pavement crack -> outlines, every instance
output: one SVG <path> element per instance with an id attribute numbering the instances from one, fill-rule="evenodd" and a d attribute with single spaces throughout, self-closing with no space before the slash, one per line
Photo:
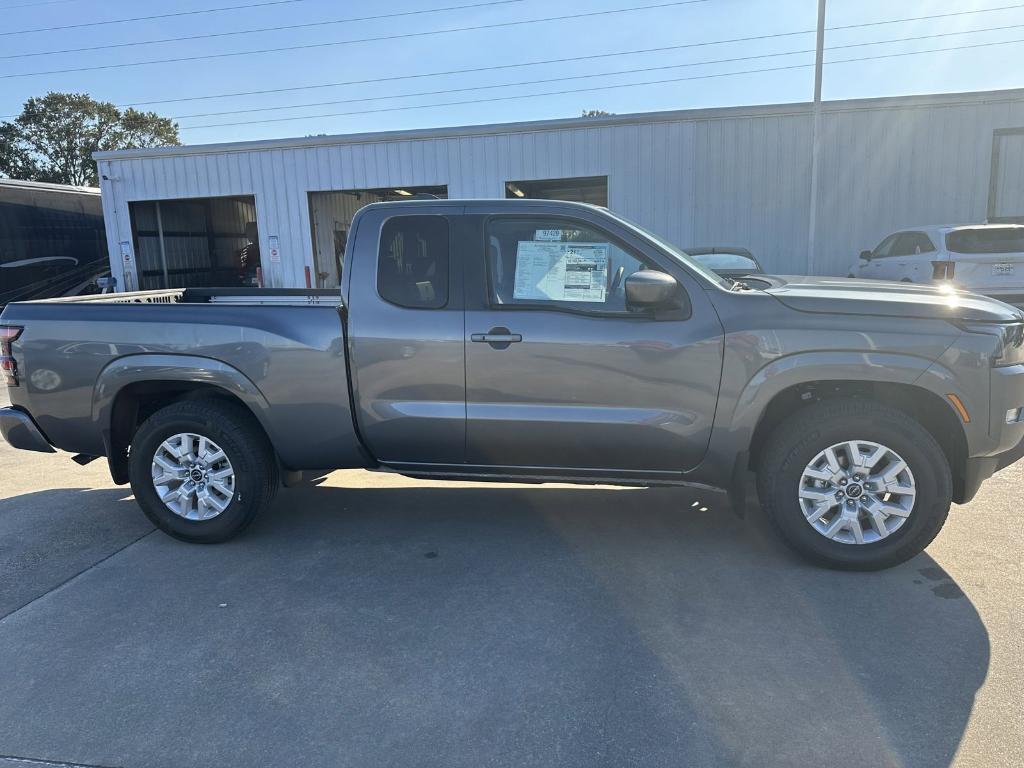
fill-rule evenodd
<path id="1" fill-rule="evenodd" d="M 13 615 L 58 590 L 137 543 L 157 531 L 156 527 L 152 529 L 130 541 L 83 569 L 66 578 L 43 593 L 38 595 L 0 617 L 0 625 Z M 0 755 L 0 759 L 24 759 L 22 758 L 9 758 L 4 755 Z M 76 764 L 52 763 L 54 765 L 78 765 Z"/>

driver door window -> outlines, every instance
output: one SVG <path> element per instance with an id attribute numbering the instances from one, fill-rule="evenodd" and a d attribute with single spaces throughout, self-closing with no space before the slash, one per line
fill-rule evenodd
<path id="1" fill-rule="evenodd" d="M 628 314 L 625 299 L 625 281 L 633 272 L 655 268 L 638 255 L 622 247 L 606 234 L 582 223 L 559 219 L 501 218 L 490 221 L 486 233 L 488 287 L 490 306 L 529 306 L 575 312 Z"/>
<path id="2" fill-rule="evenodd" d="M 872 259 L 885 258 L 891 255 L 894 246 L 901 235 L 897 233 L 886 238 L 876 247 L 872 253 Z"/>

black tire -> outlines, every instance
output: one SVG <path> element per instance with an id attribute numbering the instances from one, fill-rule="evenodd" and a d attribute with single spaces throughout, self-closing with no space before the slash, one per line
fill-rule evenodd
<path id="1" fill-rule="evenodd" d="M 945 522 L 951 502 L 952 476 L 946 456 L 932 435 L 918 422 L 902 411 L 868 400 L 825 400 L 806 407 L 778 427 L 770 437 L 758 470 L 758 491 L 761 505 L 784 539 L 793 549 L 812 562 L 831 568 L 847 570 L 877 570 L 897 565 L 920 553 L 936 536 Z M 902 525 L 886 537 L 870 543 L 858 544 L 836 542 L 818 532 L 804 516 L 798 497 L 802 474 L 809 463 L 826 448 L 848 440 L 872 441 L 892 449 L 906 462 L 914 476 L 916 495 L 910 515 Z"/>
<path id="2" fill-rule="evenodd" d="M 131 445 L 129 458 L 131 486 L 139 506 L 154 525 L 174 538 L 194 543 L 220 543 L 237 536 L 270 504 L 280 483 L 276 459 L 268 440 L 252 414 L 243 407 L 230 402 L 217 400 L 190 400 L 170 404 L 152 415 L 138 428 Z M 176 514 L 163 503 L 154 486 L 151 473 L 154 455 L 165 440 L 180 433 L 193 433 L 208 438 L 225 452 L 234 471 L 234 493 L 228 506 L 216 516 L 206 520 L 190 520 Z"/>

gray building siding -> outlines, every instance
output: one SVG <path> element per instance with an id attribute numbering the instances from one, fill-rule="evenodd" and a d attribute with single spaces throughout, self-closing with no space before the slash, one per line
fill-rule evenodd
<path id="1" fill-rule="evenodd" d="M 449 197 L 504 197 L 504 181 L 607 175 L 610 208 L 682 246 L 720 244 L 748 246 L 772 272 L 799 273 L 807 270 L 811 125 L 810 105 L 798 104 L 421 131 L 102 153 L 98 155 L 112 263 L 124 286 L 120 242 L 132 240 L 128 209 L 129 201 L 254 194 L 263 254 L 268 254 L 268 237 L 280 238 L 281 263 L 263 262 L 268 286 L 302 286 L 313 259 L 308 192 L 447 184 Z M 859 250 L 872 247 L 889 231 L 923 223 L 983 221 L 988 211 L 994 130 L 1024 127 L 1024 90 L 826 103 L 823 108 L 816 245 L 811 271 L 842 275 Z"/>

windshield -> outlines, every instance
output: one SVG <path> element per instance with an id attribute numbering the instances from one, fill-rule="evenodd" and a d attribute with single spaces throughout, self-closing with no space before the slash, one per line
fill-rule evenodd
<path id="1" fill-rule="evenodd" d="M 727 253 L 710 253 L 690 256 L 695 260 L 708 267 L 713 270 L 758 271 L 758 264 L 751 258 L 737 254 Z"/>
<path id="2" fill-rule="evenodd" d="M 697 261 L 679 248 L 669 243 L 642 227 L 611 212 L 605 211 L 617 221 L 641 236 L 649 240 L 665 251 L 679 262 L 717 286 L 728 289 L 734 282 L 717 274 L 706 266 Z"/>

